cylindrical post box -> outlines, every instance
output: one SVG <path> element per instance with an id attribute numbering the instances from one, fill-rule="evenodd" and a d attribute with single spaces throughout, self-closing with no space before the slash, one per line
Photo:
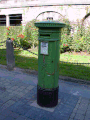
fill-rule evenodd
<path id="1" fill-rule="evenodd" d="M 38 57 L 38 76 L 37 93 L 37 104 L 43 107 L 53 107 L 57 105 L 58 103 L 58 93 L 59 87 L 58 83 L 59 75 L 59 65 L 60 49 L 60 45 L 61 31 L 61 27 L 62 29 L 65 25 L 66 24 L 54 21 L 40 21 L 42 22 L 37 22 L 36 21 L 35 26 L 39 28 L 39 35 L 38 40 L 39 40 Z"/>

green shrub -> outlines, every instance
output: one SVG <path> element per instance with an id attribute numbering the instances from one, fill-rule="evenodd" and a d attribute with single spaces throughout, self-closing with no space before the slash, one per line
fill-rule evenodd
<path id="1" fill-rule="evenodd" d="M 73 37 L 71 37 L 71 27 L 70 23 L 68 19 L 64 19 L 63 22 L 67 25 L 66 27 L 61 29 L 61 41 L 60 50 L 61 52 L 72 51 L 77 51 L 75 52 L 81 51 L 85 51 L 89 53 L 90 53 L 90 27 L 89 25 L 87 29 L 83 26 L 81 30 L 81 25 L 79 24 L 73 26 L 78 28 L 74 32 Z M 16 43 L 20 45 L 25 48 L 25 49 L 30 48 L 33 46 L 33 48 L 37 46 L 38 46 L 38 28 L 36 28 L 34 24 L 35 20 L 31 20 L 33 21 L 28 22 L 25 27 L 25 29 L 26 30 L 22 31 L 22 26 L 10 26 L 9 36 L 8 37 L 13 38 L 15 42 L 12 43 L 14 43 L 14 47 L 17 47 Z M 0 26 L 0 42 L 7 40 L 7 35 L 6 36 L 7 31 L 6 26 Z M 17 37 L 19 35 L 22 34 L 24 37 L 23 38 Z M 6 47 L 6 42 L 5 45 Z"/>
<path id="2" fill-rule="evenodd" d="M 32 45 L 33 44 L 28 41 L 20 39 L 20 45 L 25 49 L 31 48 Z"/>
<path id="3" fill-rule="evenodd" d="M 87 53 L 90 53 L 90 25 L 86 30 L 85 28 L 85 33 L 83 37 L 83 51 L 87 51 Z"/>
<path id="4" fill-rule="evenodd" d="M 26 49 L 31 48 L 32 44 L 31 45 L 30 41 L 27 40 L 27 35 L 25 31 L 23 32 L 22 30 L 23 26 L 22 25 L 20 26 L 13 26 L 15 27 L 11 26 L 10 31 L 10 38 L 14 38 L 13 46 L 16 47 L 18 47 L 19 44 L 20 45 Z M 22 37 L 23 35 L 23 39 Z M 23 33 L 23 34 L 22 35 L 22 33 Z M 17 45 L 17 44 L 18 44 L 18 45 Z"/>
<path id="5" fill-rule="evenodd" d="M 71 49 L 76 52 L 83 51 L 87 51 L 89 54 L 90 50 L 90 37 L 89 32 L 90 34 L 89 30 L 90 32 L 90 28 L 87 29 L 87 31 L 83 25 L 83 29 L 81 29 L 80 24 L 76 25 L 78 26 L 76 33 L 75 31 L 74 33 L 72 42 L 70 48 Z M 81 35 L 82 32 L 82 37 Z"/>
<path id="6" fill-rule="evenodd" d="M 35 20 L 31 20 L 33 21 L 28 22 L 25 27 L 25 29 L 27 37 L 26 39 L 31 42 L 31 43 L 33 46 L 33 48 L 37 46 L 38 44 L 38 28 L 36 28 L 34 24 L 35 22 Z"/>
<path id="7" fill-rule="evenodd" d="M 0 26 L 0 42 L 7 40 L 6 39 L 6 26 Z"/>
<path id="8" fill-rule="evenodd" d="M 73 27 L 77 29 L 74 31 L 73 37 L 71 37 L 71 34 L 69 29 L 69 32 L 67 27 L 66 27 L 62 29 L 61 30 L 61 44 L 60 48 L 61 52 L 72 51 L 78 52 L 81 51 L 85 51 L 89 53 L 90 53 L 90 26 L 88 26 L 87 30 L 84 25 L 83 27 L 82 25 L 82 29 L 81 26 L 79 23 L 77 25 L 73 25 L 75 26 Z M 69 27 L 70 30 L 70 25 L 71 24 L 67 25 Z M 69 33 L 69 34 L 66 33 L 70 32 Z"/>
<path id="9" fill-rule="evenodd" d="M 73 37 L 72 39 L 70 31 L 71 31 L 71 27 L 70 23 L 68 19 L 64 19 L 63 22 L 67 25 L 65 27 L 61 29 L 61 42 L 60 51 L 63 52 L 70 51 L 70 47 L 72 42 Z"/>
<path id="10" fill-rule="evenodd" d="M 16 43 L 20 45 L 20 41 L 17 36 L 19 36 L 17 35 L 22 33 L 22 26 L 13 26 L 15 27 L 11 26 L 10 31 L 10 38 L 14 38 L 14 41 L 16 42 L 13 42 L 13 46 L 16 47 L 18 46 L 15 44 Z"/>

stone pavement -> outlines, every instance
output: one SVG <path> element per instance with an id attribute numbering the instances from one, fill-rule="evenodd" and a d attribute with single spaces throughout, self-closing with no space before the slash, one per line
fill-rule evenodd
<path id="1" fill-rule="evenodd" d="M 59 80 L 59 87 L 58 104 L 56 107 L 52 108 L 47 108 L 41 107 L 38 105 L 37 104 L 37 88 L 38 76 L 35 74 L 28 74 L 20 71 L 19 72 L 17 68 L 13 71 L 9 71 L 0 67 L 0 120 L 90 120 L 90 85 L 81 84 L 77 83 L 64 81 L 60 79 Z"/>

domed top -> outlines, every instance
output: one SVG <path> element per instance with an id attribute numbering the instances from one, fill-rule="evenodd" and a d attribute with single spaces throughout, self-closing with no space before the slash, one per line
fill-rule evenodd
<path id="1" fill-rule="evenodd" d="M 61 23 L 58 21 L 51 21 L 47 20 L 49 21 L 45 21 L 37 22 L 36 21 L 35 26 L 39 28 L 40 27 L 59 27 L 60 28 L 65 27 L 66 24 L 62 23 Z"/>

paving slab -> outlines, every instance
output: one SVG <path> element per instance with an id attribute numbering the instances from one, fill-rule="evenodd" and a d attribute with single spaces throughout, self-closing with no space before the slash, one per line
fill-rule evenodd
<path id="1" fill-rule="evenodd" d="M 37 90 L 38 76 L 35 74 L 29 74 L 22 72 L 13 71 L 9 71 L 6 69 L 4 69 L 0 68 L 0 120 L 90 120 L 90 85 L 88 85 L 80 83 L 76 83 L 68 81 L 65 81 L 61 79 L 59 79 L 59 86 L 58 101 L 58 105 L 52 108 L 48 108 L 39 106 L 37 103 Z"/>

